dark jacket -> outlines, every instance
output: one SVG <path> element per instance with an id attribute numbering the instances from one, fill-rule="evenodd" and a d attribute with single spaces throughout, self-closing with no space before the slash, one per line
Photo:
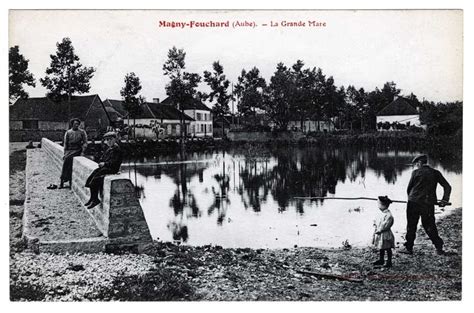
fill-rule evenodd
<path id="1" fill-rule="evenodd" d="M 108 148 L 102 156 L 98 162 L 104 162 L 104 166 L 98 168 L 94 170 L 88 178 L 85 185 L 87 188 L 94 184 L 102 184 L 104 176 L 108 174 L 115 174 L 119 171 L 122 161 L 122 153 L 121 148 L 117 145 Z"/>
<path id="2" fill-rule="evenodd" d="M 416 203 L 429 205 L 433 205 L 437 203 L 437 198 L 436 191 L 438 182 L 444 189 L 443 200 L 449 201 L 451 191 L 451 187 L 450 185 L 438 170 L 436 170 L 427 165 L 423 165 L 422 167 L 418 169 L 413 171 L 407 190 L 408 196 L 408 200 Z"/>
<path id="3" fill-rule="evenodd" d="M 104 162 L 104 166 L 102 168 L 109 170 L 113 173 L 117 173 L 119 171 L 122 161 L 122 152 L 119 146 L 118 145 L 114 145 L 111 147 L 109 147 L 101 158 L 99 162 Z"/>

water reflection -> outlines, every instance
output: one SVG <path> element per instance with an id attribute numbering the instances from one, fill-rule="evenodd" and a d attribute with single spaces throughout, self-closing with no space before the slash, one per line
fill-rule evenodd
<path id="1" fill-rule="evenodd" d="M 375 203 L 339 203 L 333 200 L 299 201 L 293 197 L 361 196 L 375 197 L 381 193 L 402 200 L 406 198 L 406 186 L 412 170 L 409 164 L 416 152 L 379 151 L 375 150 L 305 148 L 301 149 L 290 148 L 264 149 L 256 152 L 235 150 L 206 153 L 183 154 L 172 157 L 148 160 L 144 163 L 132 162 L 123 167 L 137 187 L 137 192 L 154 235 L 164 240 L 176 240 L 192 244 L 206 244 L 211 243 L 232 246 L 255 246 L 253 235 L 258 234 L 265 247 L 281 246 L 295 241 L 295 235 L 305 245 L 340 245 L 340 238 L 332 238 L 331 228 L 311 227 L 311 235 L 302 235 L 302 229 L 289 224 L 298 223 L 311 224 L 309 219 L 318 219 L 325 223 L 342 222 L 346 214 L 358 217 L 352 220 L 366 227 L 366 219 L 374 220 L 376 211 L 366 207 L 375 207 Z M 451 177 L 460 181 L 460 166 L 451 164 L 447 161 L 432 159 L 430 163 Z M 279 224 L 280 231 L 272 234 L 273 224 Z M 351 241 L 364 243 L 364 234 Z M 452 200 L 460 206 L 460 192 L 457 199 Z M 369 238 L 371 230 L 363 228 Z M 277 245 L 271 240 L 281 240 Z M 329 237 L 323 238 L 326 230 Z M 403 216 L 399 214 L 401 226 Z M 397 210 L 404 210 L 400 205 Z M 336 213 L 336 208 L 343 208 Z"/>

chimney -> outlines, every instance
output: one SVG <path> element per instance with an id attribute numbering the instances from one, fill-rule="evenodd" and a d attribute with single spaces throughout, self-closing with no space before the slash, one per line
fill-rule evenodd
<path id="1" fill-rule="evenodd" d="M 153 98 L 153 103 L 155 103 L 159 104 L 161 102 L 159 100 L 161 99 L 157 98 Z"/>

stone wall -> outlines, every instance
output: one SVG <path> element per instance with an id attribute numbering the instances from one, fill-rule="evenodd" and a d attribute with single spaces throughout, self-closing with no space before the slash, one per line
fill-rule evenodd
<path id="1" fill-rule="evenodd" d="M 126 244 L 132 244 L 136 242 L 144 242 L 151 241 L 151 236 L 140 204 L 138 200 L 134 185 L 129 179 L 118 178 L 113 175 L 105 177 L 104 183 L 102 212 L 107 216 L 107 236 L 110 241 L 109 246 L 114 245 L 120 246 Z M 92 210 L 98 210 L 97 207 Z"/>
<path id="2" fill-rule="evenodd" d="M 137 198 L 133 184 L 129 179 L 122 178 L 118 175 L 106 175 L 104 182 L 101 204 L 88 211 L 99 229 L 105 237 L 109 238 L 111 244 L 116 245 L 129 244 L 133 244 L 137 242 L 146 242 L 151 240 L 150 232 L 146 223 L 142 208 Z M 85 188 L 85 182 L 92 171 L 98 167 L 97 163 L 84 157 L 74 157 L 73 164 L 72 182 L 71 187 L 80 202 L 84 203 L 88 200 L 90 195 L 89 188 Z M 42 142 L 42 147 L 46 152 L 56 168 L 60 171 L 62 167 L 62 161 L 63 151 L 62 146 L 43 137 Z"/>
<path id="3" fill-rule="evenodd" d="M 42 149 L 47 153 L 55 167 L 56 167 L 60 172 L 62 169 L 64 150 L 62 146 L 46 138 L 42 138 L 41 143 Z"/>

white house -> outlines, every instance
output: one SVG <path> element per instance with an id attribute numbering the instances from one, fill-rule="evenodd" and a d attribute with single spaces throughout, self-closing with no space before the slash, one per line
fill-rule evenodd
<path id="1" fill-rule="evenodd" d="M 381 131 L 386 130 L 397 130 L 395 124 L 402 124 L 406 127 L 413 126 L 422 127 L 420 120 L 419 113 L 412 104 L 410 100 L 402 97 L 398 97 L 379 112 L 376 116 L 376 120 L 377 130 Z"/>
<path id="2" fill-rule="evenodd" d="M 179 110 L 183 109 L 184 113 L 188 116 L 192 118 L 186 130 L 187 135 L 193 137 L 213 137 L 213 122 L 212 113 L 210 109 L 201 101 L 197 99 L 193 99 L 192 101 L 186 103 L 180 104 Z M 171 100 L 172 99 L 168 97 L 160 103 L 165 104 L 178 108 L 178 106 Z"/>

